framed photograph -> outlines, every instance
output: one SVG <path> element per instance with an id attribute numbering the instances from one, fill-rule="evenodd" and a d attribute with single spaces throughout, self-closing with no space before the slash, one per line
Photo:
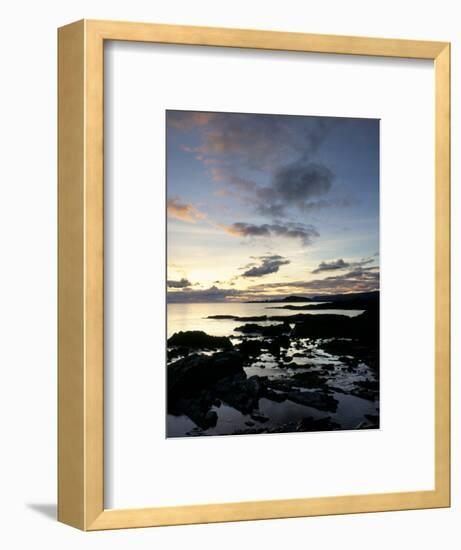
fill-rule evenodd
<path id="1" fill-rule="evenodd" d="M 58 517 L 63 522 L 84 530 L 92 530 L 444 507 L 450 506 L 450 50 L 449 43 L 84 20 L 59 28 L 59 390 Z"/>

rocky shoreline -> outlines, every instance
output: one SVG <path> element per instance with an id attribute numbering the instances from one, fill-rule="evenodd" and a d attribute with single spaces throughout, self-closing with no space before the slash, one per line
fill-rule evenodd
<path id="1" fill-rule="evenodd" d="M 170 418 L 189 419 L 188 429 L 181 433 L 168 430 L 168 436 L 244 434 L 297 432 L 351 429 L 371 429 L 379 427 L 379 302 L 366 303 L 366 309 L 354 318 L 344 315 L 300 313 L 286 316 L 269 315 L 256 317 L 212 316 L 214 320 L 231 319 L 240 323 L 229 336 L 211 336 L 202 331 L 187 331 L 174 333 L 167 341 L 167 407 Z M 353 409 L 355 417 L 348 413 L 347 406 Z"/>

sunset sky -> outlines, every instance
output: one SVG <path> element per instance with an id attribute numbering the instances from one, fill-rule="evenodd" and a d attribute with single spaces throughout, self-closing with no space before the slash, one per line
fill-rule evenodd
<path id="1" fill-rule="evenodd" d="M 379 284 L 379 120 L 365 119 L 251 114 L 167 111 L 167 179 L 168 301 L 173 302 L 199 302 L 259 299 L 296 294 L 305 296 L 332 293 L 378 290 Z"/>

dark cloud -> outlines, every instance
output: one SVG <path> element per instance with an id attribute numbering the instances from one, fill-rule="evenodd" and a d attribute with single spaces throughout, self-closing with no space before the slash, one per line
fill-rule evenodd
<path id="1" fill-rule="evenodd" d="M 302 161 L 297 161 L 279 168 L 274 175 L 273 188 L 276 197 L 286 204 L 297 204 L 317 196 L 327 193 L 331 188 L 334 177 L 334 174 L 324 165 Z"/>
<path id="2" fill-rule="evenodd" d="M 302 204 L 298 204 L 298 208 L 304 212 L 318 211 L 318 210 L 330 208 L 339 208 L 348 207 L 352 205 L 353 201 L 349 198 L 344 197 L 339 199 L 324 199 L 312 201 L 308 201 Z"/>
<path id="3" fill-rule="evenodd" d="M 343 259 L 337 259 L 339 260 L 335 260 L 328 262 L 321 262 L 317 268 L 312 271 L 312 273 L 319 273 L 327 271 L 342 270 L 348 268 L 350 264 L 346 262 L 345 263 Z"/>
<path id="4" fill-rule="evenodd" d="M 170 303 L 199 302 L 203 303 L 208 302 L 220 302 L 224 301 L 228 298 L 236 297 L 240 295 L 241 291 L 234 289 L 223 289 L 214 285 L 208 289 L 198 290 L 189 289 L 181 291 L 172 291 L 167 293 L 167 301 Z"/>
<path id="5" fill-rule="evenodd" d="M 167 287 L 170 288 L 174 288 L 178 289 L 179 288 L 186 288 L 192 286 L 191 282 L 185 278 L 181 278 L 180 280 L 167 280 Z"/>
<path id="6" fill-rule="evenodd" d="M 296 239 L 300 239 L 304 246 L 311 244 L 312 238 L 320 236 L 317 230 L 314 226 L 291 222 L 285 223 L 280 222 L 271 224 L 254 224 L 241 222 L 237 222 L 229 226 L 222 226 L 226 231 L 233 236 L 246 237 L 270 237 L 275 236 Z"/>
<path id="7" fill-rule="evenodd" d="M 333 118 L 319 117 L 315 119 L 315 123 L 306 132 L 305 136 L 307 147 L 307 153 L 311 155 L 317 152 L 317 151 L 324 141 L 334 126 L 337 122 L 337 120 Z"/>
<path id="8" fill-rule="evenodd" d="M 303 212 L 348 205 L 348 199 L 316 199 L 331 192 L 335 176 L 331 169 L 313 159 L 330 133 L 338 123 L 336 118 L 230 113 L 211 113 L 168 111 L 168 127 L 183 131 L 193 129 L 199 133 L 200 145 L 183 148 L 209 167 L 211 178 L 235 191 L 242 199 L 252 204 L 257 212 L 273 219 L 288 218 L 287 209 L 296 209 Z M 249 174 L 255 171 L 267 172 L 268 181 L 266 185 L 257 184 Z M 219 193 L 224 194 L 226 189 L 220 189 Z"/>
<path id="9" fill-rule="evenodd" d="M 256 209 L 261 214 L 273 217 L 285 217 L 287 208 L 294 208 L 304 211 L 330 206 L 329 202 L 312 201 L 311 199 L 328 193 L 332 187 L 335 176 L 331 170 L 324 165 L 303 160 L 298 160 L 277 169 L 269 186 L 256 189 Z"/>
<path id="10" fill-rule="evenodd" d="M 279 116 L 260 114 L 191 112 L 183 111 L 167 111 L 167 126 L 180 131 L 187 131 L 193 128 L 200 132 L 201 143 L 197 146 L 188 148 L 188 152 L 195 153 L 198 159 L 206 162 L 219 161 L 228 156 L 238 159 L 242 166 L 254 170 L 270 170 L 288 156 L 312 155 L 316 152 L 335 123 L 335 119 L 320 117 Z"/>
<path id="11" fill-rule="evenodd" d="M 360 268 L 365 265 L 369 264 L 375 261 L 374 258 L 366 258 L 359 261 L 353 262 L 346 262 L 342 259 L 333 260 L 329 262 L 321 262 L 317 268 L 312 271 L 313 274 L 319 273 L 339 270 L 343 270 L 351 268 Z"/>
<path id="12" fill-rule="evenodd" d="M 290 263 L 290 261 L 283 257 L 279 255 L 268 255 L 259 257 L 260 264 L 249 268 L 240 276 L 245 277 L 259 277 L 270 274 L 278 272 L 281 266 L 286 265 Z"/>

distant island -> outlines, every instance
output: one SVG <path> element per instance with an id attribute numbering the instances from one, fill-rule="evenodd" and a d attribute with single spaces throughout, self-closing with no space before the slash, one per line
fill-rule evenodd
<path id="1" fill-rule="evenodd" d="M 312 296 L 310 297 L 293 295 L 281 298 L 276 298 L 264 300 L 254 300 L 243 302 L 244 303 L 289 303 L 328 302 L 338 302 L 359 301 L 376 300 L 379 296 L 379 291 L 372 291 L 370 292 L 339 294 L 327 294 Z"/>

